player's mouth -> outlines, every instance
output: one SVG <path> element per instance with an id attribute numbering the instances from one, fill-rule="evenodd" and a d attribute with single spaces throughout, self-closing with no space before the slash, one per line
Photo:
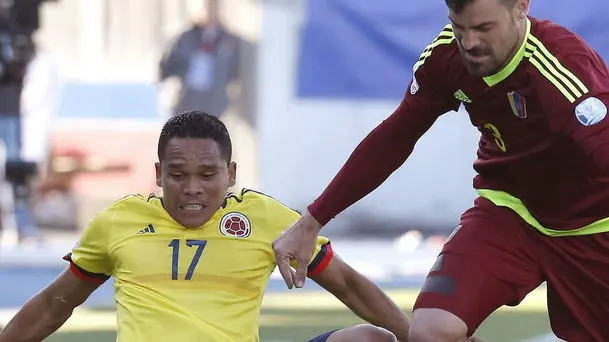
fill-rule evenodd
<path id="1" fill-rule="evenodd" d="M 471 54 L 467 52 L 463 52 L 463 56 L 466 60 L 467 62 L 474 63 L 479 63 L 485 60 L 490 55 L 479 53 Z"/>
<path id="2" fill-rule="evenodd" d="M 180 210 L 185 213 L 192 214 L 201 213 L 206 207 L 205 205 L 198 203 L 191 203 L 186 205 L 180 206 Z"/>

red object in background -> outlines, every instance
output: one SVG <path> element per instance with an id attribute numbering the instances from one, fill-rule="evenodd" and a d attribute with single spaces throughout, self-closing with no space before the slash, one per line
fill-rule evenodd
<path id="1" fill-rule="evenodd" d="M 156 189 L 154 167 L 156 160 L 156 150 L 158 135 L 158 128 L 143 129 L 135 131 L 118 131 L 109 127 L 105 129 L 93 128 L 86 129 L 81 127 L 77 129 L 59 129 L 51 133 L 51 143 L 53 147 L 51 167 L 58 173 L 71 173 L 70 190 L 79 195 L 98 198 L 117 198 L 129 193 L 148 193 Z"/>

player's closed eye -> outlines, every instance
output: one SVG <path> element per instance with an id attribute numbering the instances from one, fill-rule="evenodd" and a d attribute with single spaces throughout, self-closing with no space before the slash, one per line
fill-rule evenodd
<path id="1" fill-rule="evenodd" d="M 493 23 L 489 22 L 485 23 L 472 27 L 471 30 L 479 32 L 486 32 L 490 31 L 493 27 Z M 455 22 L 451 22 L 452 27 L 454 32 L 457 37 L 462 37 L 463 34 L 466 29 L 464 27 L 454 23 Z"/>
<path id="2" fill-rule="evenodd" d="M 171 177 L 178 180 L 183 178 L 184 176 L 183 174 L 177 173 L 174 173 L 170 174 Z"/>
<path id="3" fill-rule="evenodd" d="M 479 32 L 487 32 L 491 30 L 492 29 L 492 25 L 488 24 L 484 24 L 486 25 L 481 25 L 473 28 Z"/>
<path id="4" fill-rule="evenodd" d="M 208 172 L 203 174 L 202 173 L 203 178 L 209 178 L 213 177 L 218 173 L 216 172 Z"/>

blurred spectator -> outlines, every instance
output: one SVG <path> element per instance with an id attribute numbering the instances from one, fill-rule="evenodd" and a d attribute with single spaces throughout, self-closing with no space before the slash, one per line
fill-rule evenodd
<path id="1" fill-rule="evenodd" d="M 220 0 L 199 0 L 202 7 L 201 11 L 195 16 L 192 27 L 181 33 L 169 45 L 160 63 L 160 81 L 164 83 L 168 78 L 177 77 L 180 83 L 178 93 L 174 96 L 172 114 L 191 109 L 198 109 L 220 117 L 227 110 L 229 103 L 229 95 L 228 88 L 230 83 L 238 78 L 239 38 L 228 32 L 219 17 Z"/>
<path id="2" fill-rule="evenodd" d="M 56 60 L 51 54 L 38 50 L 28 66 L 24 82 L 24 87 L 21 98 L 21 124 L 22 128 L 21 137 L 23 143 L 20 154 L 23 161 L 32 162 L 38 165 L 36 184 L 27 206 L 31 211 L 32 226 L 51 221 L 57 224 L 62 224 L 61 214 L 66 211 L 59 208 L 73 205 L 71 197 L 63 196 L 60 199 L 62 207 L 48 204 L 59 202 L 55 192 L 47 191 L 48 173 L 51 155 L 50 146 L 50 130 L 52 119 L 56 114 L 60 104 L 62 84 Z"/>
<path id="3" fill-rule="evenodd" d="M 2 244 L 3 238 L 2 234 L 5 223 L 7 198 L 8 196 L 12 196 L 12 191 L 9 186 L 5 181 L 6 152 L 4 141 L 0 138 L 0 247 Z"/>
<path id="4" fill-rule="evenodd" d="M 21 98 L 21 123 L 22 127 L 21 136 L 22 141 L 21 156 L 23 160 L 41 164 L 40 171 L 45 172 L 50 152 L 49 144 L 51 123 L 60 105 L 62 85 L 57 61 L 53 55 L 38 49 L 28 66 L 24 81 L 24 86 Z"/>
<path id="5" fill-rule="evenodd" d="M 30 209 L 30 181 L 36 170 L 35 163 L 39 161 L 31 158 L 24 158 L 24 144 L 33 140 L 43 140 L 49 135 L 40 130 L 32 130 L 31 125 L 24 127 L 24 113 L 29 112 L 28 101 L 24 103 L 22 96 L 31 89 L 33 84 L 37 84 L 40 80 L 29 80 L 33 74 L 41 74 L 31 69 L 36 69 L 37 61 L 36 46 L 33 38 L 39 27 L 40 5 L 45 0 L 26 0 L 14 1 L 0 0 L 0 137 L 5 147 L 5 158 L 2 162 L 6 169 L 6 177 L 2 177 L 0 186 L 4 212 L 14 214 L 14 224 L 17 228 L 18 240 L 21 242 L 30 237 L 37 237 L 38 233 L 33 221 Z M 49 123 L 40 116 L 36 116 L 33 121 L 37 127 L 47 127 Z M 11 187 L 4 186 L 8 180 L 13 190 L 3 190 Z M 43 82 L 41 87 L 50 87 Z M 47 102 L 43 107 L 49 106 Z"/>
<path id="6" fill-rule="evenodd" d="M 21 122 L 21 105 L 20 100 L 23 88 L 23 77 L 26 71 L 26 64 L 32 59 L 35 49 L 33 42 L 23 36 L 14 36 L 10 46 L 14 48 L 13 60 L 9 63 L 10 78 L 0 85 L 0 138 L 6 147 L 6 162 L 22 163 L 21 153 L 22 147 L 22 140 L 21 136 L 23 128 Z M 26 181 L 7 179 L 13 186 L 13 197 L 11 203 L 2 209 L 12 211 L 20 242 L 28 238 L 37 236 L 37 231 L 33 223 L 28 203 L 29 191 Z M 24 67 L 18 67 L 22 62 Z"/>
<path id="7" fill-rule="evenodd" d="M 19 99 L 21 92 L 21 85 L 14 85 L 4 84 L 0 86 L 0 138 L 4 143 L 6 151 L 6 160 L 15 160 L 19 159 L 20 149 L 21 148 L 20 131 L 19 101 L 11 101 L 11 99 Z"/>

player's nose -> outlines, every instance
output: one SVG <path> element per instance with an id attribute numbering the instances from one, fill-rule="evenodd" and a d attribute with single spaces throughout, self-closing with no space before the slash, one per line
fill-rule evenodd
<path id="1" fill-rule="evenodd" d="M 469 33 L 465 33 L 460 37 L 459 38 L 461 45 L 465 51 L 469 53 L 471 52 L 475 52 L 480 42 L 479 38 L 474 34 Z"/>
<path id="2" fill-rule="evenodd" d="M 203 187 L 201 182 L 195 179 L 191 179 L 185 184 L 184 189 L 184 194 L 190 196 L 197 196 L 202 194 L 203 192 Z"/>

